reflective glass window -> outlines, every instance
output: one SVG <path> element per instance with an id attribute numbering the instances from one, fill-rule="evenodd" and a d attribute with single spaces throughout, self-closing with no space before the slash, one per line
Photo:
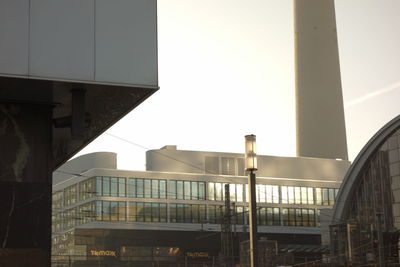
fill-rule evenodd
<path id="1" fill-rule="evenodd" d="M 205 200 L 206 198 L 205 192 L 206 192 L 205 186 L 205 182 L 201 182 L 197 183 L 199 184 L 199 199 L 201 200 Z"/>
<path id="2" fill-rule="evenodd" d="M 322 191 L 323 201 L 323 205 L 329 205 L 329 192 L 327 188 L 323 188 Z"/>
<path id="3" fill-rule="evenodd" d="M 160 188 L 159 192 L 160 196 L 159 194 L 159 198 L 164 199 L 166 198 L 166 180 L 160 180 L 159 183 L 159 190 Z"/>
<path id="4" fill-rule="evenodd" d="M 320 188 L 315 188 L 315 204 L 318 205 L 322 205 L 322 189 Z"/>
<path id="5" fill-rule="evenodd" d="M 121 197 L 125 197 L 126 195 L 126 179 L 124 178 L 119 178 L 118 181 L 119 182 L 118 195 Z"/>
<path id="6" fill-rule="evenodd" d="M 169 181 L 168 198 L 171 199 L 176 199 L 177 197 L 176 185 L 176 181 Z"/>
<path id="7" fill-rule="evenodd" d="M 101 196 L 102 194 L 102 177 L 96 177 L 96 196 Z"/>
<path id="8" fill-rule="evenodd" d="M 222 201 L 222 184 L 220 183 L 215 183 L 215 195 L 216 201 Z"/>
<path id="9" fill-rule="evenodd" d="M 198 183 L 199 182 L 191 182 L 191 199 L 194 200 L 198 200 L 199 198 Z"/>
<path id="10" fill-rule="evenodd" d="M 310 226 L 309 223 L 308 209 L 301 209 L 302 217 L 302 226 Z"/>
<path id="11" fill-rule="evenodd" d="M 280 197 L 279 190 L 279 186 L 272 186 L 273 196 L 273 203 L 277 204 L 278 202 L 279 204 L 279 195 Z"/>
<path id="12" fill-rule="evenodd" d="M 108 201 L 103 201 L 102 206 L 102 212 L 103 210 L 102 214 L 103 220 L 107 220 L 106 221 L 110 220 L 110 202 Z"/>
<path id="13" fill-rule="evenodd" d="M 137 221 L 136 204 L 135 202 L 129 202 L 128 205 L 128 221 Z"/>
<path id="14" fill-rule="evenodd" d="M 183 181 L 177 181 L 177 199 L 183 199 L 184 197 L 184 190 Z"/>
<path id="15" fill-rule="evenodd" d="M 314 227 L 315 225 L 315 211 L 313 209 L 309 209 L 309 226 L 310 226 Z"/>
<path id="16" fill-rule="evenodd" d="M 170 218 L 170 222 L 172 223 L 176 223 L 177 221 L 177 204 L 169 204 Z"/>
<path id="17" fill-rule="evenodd" d="M 199 205 L 199 222 L 202 223 L 203 223 L 207 221 L 206 212 L 206 205 Z"/>
<path id="18" fill-rule="evenodd" d="M 100 220 L 98 221 L 102 220 L 102 202 L 100 201 L 96 201 L 96 220 Z"/>
<path id="19" fill-rule="evenodd" d="M 308 202 L 309 205 L 313 205 L 314 203 L 314 192 L 313 188 L 307 188 Z"/>
<path id="20" fill-rule="evenodd" d="M 147 198 L 151 198 L 151 181 L 152 180 L 146 179 L 144 181 L 144 197 Z"/>
<path id="21" fill-rule="evenodd" d="M 167 222 L 167 205 L 164 203 L 160 203 L 160 222 Z"/>
<path id="22" fill-rule="evenodd" d="M 118 213 L 118 217 L 119 221 L 126 221 L 126 202 L 122 201 L 119 201 L 118 204 L 118 208 L 119 212 Z"/>
<path id="23" fill-rule="evenodd" d="M 329 189 L 329 205 L 334 205 L 335 199 L 335 194 L 334 189 Z"/>
<path id="24" fill-rule="evenodd" d="M 271 185 L 266 185 L 266 202 L 269 203 L 273 203 L 273 190 Z"/>
<path id="25" fill-rule="evenodd" d="M 236 202 L 236 184 L 229 184 L 230 197 L 230 201 L 232 202 Z"/>
<path id="26" fill-rule="evenodd" d="M 184 204 L 177 204 L 177 217 L 176 221 L 179 223 L 184 222 Z"/>
<path id="27" fill-rule="evenodd" d="M 273 208 L 273 217 L 274 217 L 273 221 L 274 225 L 278 225 L 277 226 L 281 225 L 280 220 L 280 209 L 278 208 Z"/>
<path id="28" fill-rule="evenodd" d="M 118 196 L 118 178 L 113 177 L 112 176 L 110 180 L 111 186 L 111 196 L 115 196 L 114 197 Z"/>
<path id="29" fill-rule="evenodd" d="M 284 226 L 288 226 L 290 225 L 289 218 L 289 213 L 287 208 L 283 208 L 282 211 L 282 218 L 283 224 Z"/>
<path id="30" fill-rule="evenodd" d="M 136 203 L 136 218 L 138 222 L 143 222 L 144 220 L 145 214 L 144 203 Z"/>
<path id="31" fill-rule="evenodd" d="M 236 184 L 236 194 L 237 202 L 243 202 L 243 185 L 241 184 Z"/>
<path id="32" fill-rule="evenodd" d="M 152 203 L 144 203 L 144 216 L 145 222 L 151 222 L 152 220 L 152 211 L 151 207 Z"/>
<path id="33" fill-rule="evenodd" d="M 295 198 L 294 187 L 290 186 L 288 188 L 288 204 L 295 204 Z"/>
<path id="34" fill-rule="evenodd" d="M 295 190 L 295 204 L 301 204 L 301 191 L 300 187 L 296 187 L 294 188 Z"/>
<path id="35" fill-rule="evenodd" d="M 191 205 L 185 204 L 184 205 L 184 222 L 187 223 L 191 223 Z"/>
<path id="36" fill-rule="evenodd" d="M 144 180 L 142 179 L 136 179 L 136 193 L 138 198 L 143 198 L 144 196 Z"/>
<path id="37" fill-rule="evenodd" d="M 129 178 L 128 181 L 128 197 L 136 197 L 136 179 L 132 178 Z"/>
<path id="38" fill-rule="evenodd" d="M 151 197 L 154 198 L 159 198 L 159 180 L 152 179 L 154 180 L 151 180 L 152 185 L 150 186 L 152 186 L 151 193 Z"/>
<path id="39" fill-rule="evenodd" d="M 211 200 L 215 200 L 215 183 L 211 182 L 209 182 L 208 185 L 208 199 Z"/>
<path id="40" fill-rule="evenodd" d="M 151 203 L 151 210 L 152 218 L 152 222 L 160 222 L 160 208 L 159 203 Z"/>
<path id="41" fill-rule="evenodd" d="M 198 223 L 200 222 L 199 217 L 199 209 L 198 205 L 190 205 L 191 207 L 191 213 L 192 217 L 191 222 L 194 223 Z"/>
<path id="42" fill-rule="evenodd" d="M 118 202 L 114 201 L 113 201 L 111 202 L 110 203 L 110 209 L 111 217 L 111 221 L 117 221 L 118 219 Z"/>
<path id="43" fill-rule="evenodd" d="M 110 196 L 110 178 L 108 177 L 103 177 L 103 196 Z"/>
<path id="44" fill-rule="evenodd" d="M 308 204 L 307 193 L 308 195 L 307 188 L 305 187 L 301 187 L 301 204 L 306 204 L 304 205 Z"/>
<path id="45" fill-rule="evenodd" d="M 281 199 L 283 204 L 288 204 L 288 193 L 287 186 L 281 186 Z"/>
<path id="46" fill-rule="evenodd" d="M 190 181 L 184 181 L 184 199 L 187 199 L 188 200 L 192 198 L 190 197 L 191 195 L 190 185 Z"/>

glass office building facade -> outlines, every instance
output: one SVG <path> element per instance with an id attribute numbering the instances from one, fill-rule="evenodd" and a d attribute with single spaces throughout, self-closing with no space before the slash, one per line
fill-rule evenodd
<path id="1" fill-rule="evenodd" d="M 171 164 L 164 165 L 158 160 L 157 164 L 147 164 L 150 166 L 169 169 L 166 171 L 129 171 L 82 166 L 83 172 L 73 171 L 79 175 L 61 179 L 53 187 L 53 236 L 52 253 L 55 258 L 67 257 L 73 261 L 108 259 L 118 261 L 125 261 L 138 257 L 143 260 L 158 257 L 162 251 L 170 251 L 167 262 L 175 257 L 190 257 L 194 260 L 205 261 L 218 258 L 221 248 L 221 232 L 223 219 L 227 210 L 225 202 L 229 198 L 232 230 L 235 232 L 234 239 L 235 244 L 247 239 L 248 223 L 248 193 L 247 179 L 240 164 L 244 160 L 241 154 L 204 156 L 199 152 L 193 152 L 195 156 L 201 158 L 204 164 L 202 173 L 197 167 L 194 171 L 177 167 L 175 172 L 171 172 Z M 293 170 L 293 178 L 285 173 L 278 177 L 258 176 L 256 190 L 258 223 L 260 236 L 276 240 L 282 248 L 305 245 L 313 246 L 314 250 L 320 246 L 320 210 L 333 207 L 343 171 L 334 175 L 322 173 L 327 169 L 334 169 L 338 161 L 319 161 L 315 159 L 303 159 L 314 171 Z M 306 173 L 310 179 L 302 179 L 302 172 Z M 74 159 L 78 163 L 86 157 Z M 237 245 L 234 254 L 239 256 Z M 286 159 L 282 157 L 281 161 L 286 164 Z"/>

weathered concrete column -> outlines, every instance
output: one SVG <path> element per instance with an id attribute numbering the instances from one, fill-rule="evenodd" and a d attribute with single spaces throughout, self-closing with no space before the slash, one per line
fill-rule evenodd
<path id="1" fill-rule="evenodd" d="M 48 103 L 38 103 L 3 101 L 0 105 L 0 223 L 0 266 L 50 266 L 51 236 L 51 175 L 53 166 L 52 161 L 52 106 Z"/>

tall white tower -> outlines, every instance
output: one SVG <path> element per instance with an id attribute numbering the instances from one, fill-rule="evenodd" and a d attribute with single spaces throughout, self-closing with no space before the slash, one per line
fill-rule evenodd
<path id="1" fill-rule="evenodd" d="M 306 157 L 327 158 L 348 160 L 344 113 L 339 60 L 335 13 L 334 0 L 293 0 L 294 6 L 295 52 L 295 76 L 296 98 L 296 118 L 297 156 Z"/>

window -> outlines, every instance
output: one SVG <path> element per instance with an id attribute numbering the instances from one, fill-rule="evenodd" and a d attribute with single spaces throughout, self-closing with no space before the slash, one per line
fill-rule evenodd
<path id="1" fill-rule="evenodd" d="M 199 199 L 201 200 L 205 200 L 206 198 L 206 194 L 205 196 L 206 191 L 205 186 L 205 182 L 199 182 Z"/>
<path id="2" fill-rule="evenodd" d="M 301 204 L 301 191 L 300 187 L 294 187 L 295 197 L 295 204 Z"/>
<path id="3" fill-rule="evenodd" d="M 118 178 L 118 193 L 119 197 L 125 197 L 126 195 L 126 179 L 124 178 Z"/>
<path id="4" fill-rule="evenodd" d="M 273 190 L 271 185 L 266 185 L 266 202 L 269 203 L 273 203 Z M 246 186 L 247 188 L 247 185 Z"/>
<path id="5" fill-rule="evenodd" d="M 136 179 L 136 193 L 138 198 L 143 198 L 144 194 L 144 180 L 142 179 Z"/>
<path id="6" fill-rule="evenodd" d="M 183 182 L 184 181 L 177 181 L 177 199 L 183 199 L 184 197 Z"/>
<path id="7" fill-rule="evenodd" d="M 288 204 L 288 190 L 287 186 L 281 186 L 281 199 L 283 204 Z"/>
<path id="8" fill-rule="evenodd" d="M 184 181 L 184 199 L 188 199 L 187 200 L 191 199 L 190 181 Z"/>
<path id="9" fill-rule="evenodd" d="M 96 196 L 101 196 L 102 194 L 102 177 L 96 177 Z"/>
<path id="10" fill-rule="evenodd" d="M 108 177 L 103 177 L 103 196 L 110 196 L 110 178 Z"/>
<path id="11" fill-rule="evenodd" d="M 110 209 L 111 221 L 117 221 L 118 219 L 118 202 L 114 201 L 110 202 Z"/>
<path id="12" fill-rule="evenodd" d="M 159 198 L 159 180 L 151 180 L 151 197 L 154 198 Z"/>
<path id="13" fill-rule="evenodd" d="M 118 204 L 118 215 L 119 221 L 126 221 L 126 202 L 122 201 L 119 201 Z"/>
<path id="14" fill-rule="evenodd" d="M 160 180 L 159 183 L 159 198 L 164 199 L 166 198 L 166 180 Z"/>
<path id="15" fill-rule="evenodd" d="M 144 197 L 147 198 L 151 198 L 151 181 L 152 180 L 146 179 L 144 181 Z"/>
<path id="16" fill-rule="evenodd" d="M 109 216 L 111 215 L 110 212 L 110 202 L 108 201 L 103 201 L 102 204 L 102 220 L 106 220 L 106 221 L 110 220 L 111 217 Z"/>
<path id="17" fill-rule="evenodd" d="M 236 202 L 236 184 L 229 184 L 229 185 L 230 201 L 235 202 Z"/>
<path id="18" fill-rule="evenodd" d="M 209 200 L 215 200 L 215 183 L 213 182 L 209 182 L 208 185 L 208 196 Z"/>
<path id="19" fill-rule="evenodd" d="M 316 197 L 315 204 L 317 205 L 321 205 L 323 204 L 322 199 L 322 189 L 320 188 L 315 188 L 315 199 Z"/>
<path id="20" fill-rule="evenodd" d="M 220 183 L 215 183 L 215 200 L 218 201 L 222 201 L 222 184 Z"/>
<path id="21" fill-rule="evenodd" d="M 277 203 L 275 204 L 279 203 L 279 186 L 272 186 L 273 196 L 273 203 Z"/>
<path id="22" fill-rule="evenodd" d="M 199 182 L 191 182 L 191 199 L 194 200 L 198 200 L 199 198 L 198 183 Z"/>
<path id="23" fill-rule="evenodd" d="M 169 181 L 169 185 L 168 198 L 171 199 L 177 199 L 176 182 L 177 181 Z"/>
<path id="24" fill-rule="evenodd" d="M 132 197 L 136 198 L 137 197 L 136 192 L 136 179 L 132 178 L 129 178 L 128 181 L 128 197 Z"/>
<path id="25" fill-rule="evenodd" d="M 164 203 L 160 203 L 160 222 L 167 222 L 167 205 Z"/>
<path id="26" fill-rule="evenodd" d="M 314 203 L 314 192 L 313 188 L 307 188 L 308 199 L 308 203 L 309 205 L 313 205 Z"/>
<path id="27" fill-rule="evenodd" d="M 152 222 L 160 222 L 160 204 L 158 203 L 151 203 L 151 210 L 152 218 Z"/>
<path id="28" fill-rule="evenodd" d="M 236 187 L 236 194 L 237 202 L 243 202 L 243 185 L 241 184 L 237 184 Z"/>

